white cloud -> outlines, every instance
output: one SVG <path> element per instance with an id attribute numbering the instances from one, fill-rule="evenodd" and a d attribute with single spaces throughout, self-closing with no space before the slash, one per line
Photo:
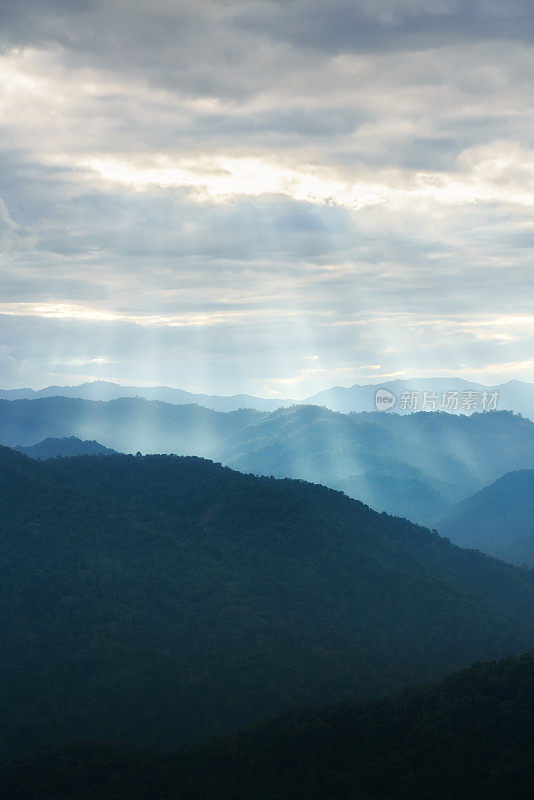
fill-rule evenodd
<path id="1" fill-rule="evenodd" d="M 534 278 L 531 265 L 534 147 L 532 13 L 524 3 L 381 2 L 233 2 L 71 3 L 8 3 L 0 37 L 0 163 L 5 203 L 0 204 L 1 341 L 9 350 L 9 374 L 24 383 L 63 369 L 143 382 L 147 375 L 176 384 L 176 374 L 198 388 L 238 390 L 324 388 L 324 383 L 361 375 L 430 374 L 446 366 L 474 373 L 500 364 L 529 374 L 534 332 L 529 320 Z M 83 344 L 86 338 L 96 341 L 91 353 Z"/>

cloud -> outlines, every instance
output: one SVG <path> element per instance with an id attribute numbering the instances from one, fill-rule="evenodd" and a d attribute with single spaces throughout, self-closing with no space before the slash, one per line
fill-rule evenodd
<path id="1" fill-rule="evenodd" d="M 384 0 L 323 3 L 316 0 L 170 2 L 166 1 L 1 2 L 3 21 L 0 37 L 0 167 L 4 197 L 0 207 L 0 330 L 7 380 L 28 382 L 96 375 L 132 382 L 164 382 L 209 391 L 314 390 L 362 375 L 427 374 L 451 367 L 461 373 L 520 369 L 534 378 L 529 359 L 534 333 L 530 324 L 534 186 L 532 6 L 527 2 Z"/>
<path id="2" fill-rule="evenodd" d="M 0 197 L 0 247 L 7 249 L 12 245 L 17 228 L 17 227 L 11 217 L 4 201 Z"/>

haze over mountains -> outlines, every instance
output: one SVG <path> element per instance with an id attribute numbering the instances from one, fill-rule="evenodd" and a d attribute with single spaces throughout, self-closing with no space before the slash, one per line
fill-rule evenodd
<path id="1" fill-rule="evenodd" d="M 494 659 L 531 649 L 534 641 L 534 572 L 462 548 L 411 522 L 376 512 L 333 488 L 392 513 L 437 526 L 451 540 L 519 564 L 534 564 L 534 422 L 506 410 L 475 414 L 369 412 L 344 414 L 308 404 L 268 412 L 245 408 L 230 412 L 131 397 L 102 401 L 55 396 L 24 400 L 0 400 L 0 440 L 21 452 L 0 446 L 0 527 L 3 729 L 0 738 L 0 798 L 35 800 L 152 799 L 155 788 L 170 800 L 303 798 L 353 797 L 354 787 L 369 800 L 389 800 L 393 785 L 400 800 L 427 799 L 417 788 L 423 779 L 435 797 L 450 800 L 459 785 L 477 800 L 502 800 L 528 783 L 524 760 L 532 670 L 531 656 L 479 666 L 432 689 L 424 687 L 366 707 L 353 704 L 435 678 L 482 659 Z M 229 732 L 292 707 L 341 701 L 350 705 L 287 712 L 248 732 L 171 752 L 167 748 Z M 431 767 L 437 757 L 456 762 L 450 781 Z M 168 450 L 181 455 L 124 455 L 113 451 Z M 505 716 L 515 733 L 511 746 L 501 747 Z M 116 740 L 144 748 L 142 753 L 108 744 Z M 191 455 L 200 454 L 234 467 L 238 472 Z M 88 736 L 93 744 L 61 745 Z M 473 763 L 460 759 L 465 746 Z"/>
<path id="2" fill-rule="evenodd" d="M 534 574 L 455 546 L 422 528 L 375 512 L 338 492 L 303 482 L 247 476 L 201 459 L 166 456 L 88 456 L 39 462 L 7 448 L 0 448 L 0 538 L 2 581 L 0 585 L 2 654 L 0 669 L 3 711 L 0 749 L 4 754 L 20 752 L 34 745 L 87 736 L 102 740 L 119 739 L 146 746 L 167 746 L 213 733 L 228 731 L 294 705 L 373 697 L 422 680 L 433 679 L 478 659 L 499 657 L 528 649 L 534 640 Z"/>
<path id="3" fill-rule="evenodd" d="M 469 414 L 474 412 L 488 410 L 510 410 L 534 419 L 534 384 L 514 380 L 495 386 L 488 386 L 458 378 L 429 378 L 425 379 L 398 379 L 378 384 L 356 385 L 349 387 L 334 387 L 310 396 L 300 401 L 284 398 L 262 398 L 244 394 L 225 396 L 200 394 L 163 386 L 154 387 L 124 386 L 115 383 L 97 380 L 74 386 L 51 386 L 38 390 L 28 389 L 0 389 L 0 399 L 33 399 L 42 397 L 61 396 L 95 400 L 110 400 L 122 397 L 138 397 L 181 405 L 193 403 L 218 411 L 229 411 L 248 408 L 264 411 L 271 411 L 297 404 L 307 404 L 323 406 L 342 413 L 376 411 L 375 395 L 378 388 L 383 388 L 394 395 L 395 401 L 389 410 L 402 414 L 423 410 L 445 410 L 449 413 Z"/>
<path id="4" fill-rule="evenodd" d="M 137 397 L 180 405 L 195 404 L 218 411 L 230 411 L 246 408 L 256 409 L 262 411 L 271 411 L 281 407 L 291 406 L 296 401 L 273 398 L 269 399 L 256 397 L 244 394 L 229 396 L 223 396 L 192 393 L 179 389 L 162 386 L 154 387 L 124 386 L 115 383 L 103 381 L 93 381 L 74 386 L 51 386 L 38 390 L 34 390 L 29 388 L 0 390 L 0 399 L 32 399 L 58 396 L 105 401 L 126 397 Z"/>
<path id="5" fill-rule="evenodd" d="M 102 445 L 95 441 L 85 441 L 73 436 L 68 437 L 54 438 L 50 437 L 31 446 L 23 447 L 19 445 L 15 449 L 34 459 L 43 460 L 60 457 L 66 457 L 84 455 L 109 455 L 114 453 L 115 451 Z"/>
<path id="6" fill-rule="evenodd" d="M 458 378 L 446 378 L 438 377 L 421 379 L 398 379 L 375 385 L 344 387 L 335 387 L 309 397 L 303 402 L 324 406 L 343 413 L 376 410 L 375 393 L 378 388 L 383 388 L 394 395 L 395 401 L 387 410 L 400 414 L 407 414 L 423 410 L 432 411 L 440 410 L 456 414 L 467 414 L 490 410 L 510 410 L 534 419 L 534 384 L 513 380 L 503 384 L 490 386 Z"/>
<path id="7" fill-rule="evenodd" d="M 534 800 L 534 0 L 0 0 L 0 800 Z"/>
<path id="8" fill-rule="evenodd" d="M 171 452 L 181 455 L 198 455 L 219 461 L 243 472 L 304 479 L 340 489 L 377 509 L 433 526 L 458 502 L 511 471 L 534 468 L 534 423 L 510 412 L 492 412 L 462 416 L 431 412 L 403 415 L 377 412 L 345 415 L 315 406 L 297 406 L 269 413 L 243 409 L 225 414 L 196 405 L 180 406 L 130 397 L 104 402 L 61 397 L 32 400 L 0 401 L 0 443 L 27 448 L 45 439 L 75 436 L 83 440 L 93 440 L 118 452 Z"/>
<path id="9" fill-rule="evenodd" d="M 534 566 L 534 470 L 522 470 L 506 474 L 474 495 L 461 501 L 439 524 L 440 532 L 449 537 L 460 546 L 478 549 L 512 563 Z"/>

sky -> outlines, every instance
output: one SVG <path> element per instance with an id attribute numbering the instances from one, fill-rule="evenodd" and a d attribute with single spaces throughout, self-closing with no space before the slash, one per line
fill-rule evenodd
<path id="1" fill-rule="evenodd" d="M 398 377 L 459 376 L 492 385 L 514 378 L 534 381 L 534 140 L 534 5 L 525 0 L 181 0 L 0 0 L 0 387 L 37 387 L 99 379 L 128 384 L 163 384 L 201 392 L 301 398 L 331 386 L 382 382 Z"/>

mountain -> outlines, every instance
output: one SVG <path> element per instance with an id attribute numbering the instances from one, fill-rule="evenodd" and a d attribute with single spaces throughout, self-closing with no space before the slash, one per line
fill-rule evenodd
<path id="1" fill-rule="evenodd" d="M 534 566 L 534 470 L 522 470 L 507 474 L 475 494 L 459 503 L 453 511 L 447 515 L 439 525 L 440 532 L 462 547 L 474 548 L 512 563 Z"/>
<path id="2" fill-rule="evenodd" d="M 457 800 L 529 800 L 534 782 L 533 720 L 534 716 L 534 654 L 497 662 L 479 663 L 434 685 L 405 690 L 398 696 L 363 705 L 349 704 L 291 711 L 235 735 L 173 752 L 138 751 L 92 742 L 61 745 L 53 749 L 40 749 L 0 765 L 0 797 L 10 800 L 152 800 L 156 797 L 168 800 L 336 800 Z"/>
<path id="3" fill-rule="evenodd" d="M 380 510 L 397 515 L 406 515 L 418 523 L 434 526 L 454 504 L 510 471 L 534 468 L 534 423 L 510 412 L 492 412 L 462 416 L 433 412 L 401 415 L 384 412 L 343 414 L 314 406 L 297 406 L 268 413 L 244 409 L 223 414 L 197 405 L 180 406 L 135 398 L 124 398 L 106 402 L 58 397 L 33 400 L 0 401 L 0 443 L 11 446 L 27 446 L 47 437 L 73 436 L 97 441 L 119 452 L 164 452 L 207 457 L 244 472 L 305 479 L 342 490 Z"/>
<path id="4" fill-rule="evenodd" d="M 424 379 L 397 379 L 379 384 L 355 385 L 351 387 L 334 387 L 306 398 L 304 403 L 323 406 L 342 413 L 369 411 L 376 410 L 375 396 L 378 389 L 384 389 L 393 395 L 394 402 L 389 409 L 401 414 L 424 410 L 445 410 L 451 413 L 469 414 L 486 410 L 509 410 L 534 419 L 534 384 L 512 380 L 504 384 L 489 386 L 457 378 L 426 378 Z M 413 403 L 407 399 L 413 394 Z M 455 394 L 457 398 L 451 398 L 451 393 Z M 446 392 L 449 403 L 444 397 Z M 486 392 L 485 405 L 483 398 Z"/>
<path id="5" fill-rule="evenodd" d="M 73 435 L 81 439 L 93 439 L 115 450 L 125 452 L 175 452 L 181 454 L 210 456 L 217 460 L 222 453 L 224 440 L 252 420 L 262 416 L 262 412 L 245 410 L 226 413 L 216 412 L 197 405 L 182 406 L 135 398 L 122 398 L 110 401 L 92 401 L 63 397 L 51 397 L 34 400 L 0 401 L 0 442 L 13 446 L 27 446 L 48 437 L 59 438 Z"/>
<path id="6" fill-rule="evenodd" d="M 226 396 L 187 392 L 181 389 L 162 386 L 151 387 L 129 386 L 98 380 L 74 386 L 49 386 L 39 390 L 26 388 L 0 390 L 0 399 L 13 400 L 60 396 L 100 401 L 106 401 L 127 397 L 135 397 L 180 405 L 195 404 L 218 411 L 233 411 L 246 408 L 262 411 L 271 411 L 296 405 L 317 405 L 343 413 L 371 412 L 377 410 L 375 400 L 376 391 L 380 388 L 392 393 L 396 399 L 390 410 L 403 414 L 424 410 L 445 410 L 451 413 L 469 414 L 474 411 L 495 410 L 509 410 L 534 419 L 534 384 L 512 380 L 504 384 L 489 386 L 457 378 L 427 378 L 423 379 L 398 379 L 378 384 L 355 385 L 351 387 L 333 387 L 310 396 L 301 401 L 279 398 L 261 398 L 245 394 Z M 443 393 L 457 393 L 457 408 L 452 400 L 452 405 L 443 406 Z M 414 406 L 403 401 L 403 393 L 414 394 Z M 484 393 L 488 394 L 487 401 L 489 407 L 484 407 L 483 400 Z M 494 406 L 489 396 L 497 393 Z M 425 391 L 427 404 L 424 408 Z M 435 403 L 430 402 L 434 395 Z"/>
<path id="7" fill-rule="evenodd" d="M 477 660 L 521 652 L 534 643 L 534 574 L 457 547 L 425 529 L 374 511 L 338 492 L 304 482 L 253 477 L 198 458 L 112 455 L 35 461 L 7 448 L 0 448 L 0 563 L 2 728 L 0 732 L 0 753 L 20 752 L 35 745 L 79 738 L 118 739 L 145 746 L 165 746 L 238 728 L 294 705 L 370 698 L 422 680 L 434 679 Z"/>
<path id="8" fill-rule="evenodd" d="M 375 397 L 377 389 L 382 388 L 394 394 L 396 401 L 392 409 L 397 413 L 411 413 L 401 407 L 402 392 L 414 392 L 418 394 L 418 405 L 413 411 L 422 410 L 423 396 L 425 391 L 428 393 L 435 392 L 439 394 L 445 391 L 473 391 L 480 392 L 488 388 L 477 383 L 457 378 L 437 378 L 415 379 L 397 379 L 377 384 L 354 385 L 350 387 L 335 386 L 330 389 L 319 392 L 306 398 L 306 403 L 323 406 L 342 413 L 360 412 L 365 411 L 370 412 L 376 410 Z"/>
<path id="9" fill-rule="evenodd" d="M 68 437 L 56 438 L 48 438 L 31 446 L 24 447 L 19 445 L 15 449 L 32 458 L 43 460 L 51 458 L 76 456 L 81 455 L 109 455 L 115 452 L 115 451 L 102 445 L 96 441 L 85 441 L 73 436 Z"/>
<path id="10" fill-rule="evenodd" d="M 125 386 L 115 383 L 97 380 L 74 386 L 49 386 L 39 390 L 25 389 L 16 389 L 0 390 L 0 399 L 12 400 L 21 399 L 34 399 L 59 396 L 100 401 L 107 401 L 125 397 L 136 397 L 182 405 L 195 404 L 223 412 L 249 408 L 265 411 L 271 411 L 294 404 L 293 400 L 274 398 L 260 398 L 244 394 L 222 396 L 193 393 L 180 389 L 162 386 L 151 387 Z"/>
<path id="11" fill-rule="evenodd" d="M 433 486 L 415 469 L 410 470 L 405 464 L 405 476 L 396 476 L 386 472 L 366 472 L 355 476 L 350 475 L 331 483 L 333 487 L 345 492 L 348 496 L 360 499 L 374 509 L 422 523 L 433 524 L 437 517 L 446 513 L 451 507 L 446 495 Z M 410 478 L 412 471 L 415 476 Z"/>
<path id="12" fill-rule="evenodd" d="M 445 508 L 512 469 L 534 467 L 534 423 L 507 411 L 465 416 L 423 412 L 404 416 L 382 412 L 344 415 L 313 406 L 286 408 L 251 420 L 225 441 L 226 453 L 221 460 L 242 471 L 301 478 L 341 489 L 380 510 L 399 515 L 406 514 L 415 521 L 431 525 L 444 514 Z"/>

